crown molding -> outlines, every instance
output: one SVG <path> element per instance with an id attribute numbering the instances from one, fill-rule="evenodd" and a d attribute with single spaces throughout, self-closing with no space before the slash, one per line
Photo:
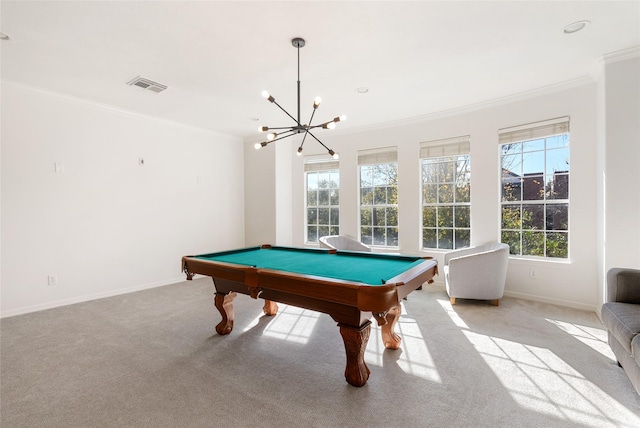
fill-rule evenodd
<path id="1" fill-rule="evenodd" d="M 640 57 L 640 46 L 636 46 L 629 48 L 605 54 L 594 60 L 590 75 L 594 81 L 598 81 L 603 74 L 606 66 L 607 65 Z"/>
<path id="2" fill-rule="evenodd" d="M 626 49 L 605 54 L 601 56 L 598 60 L 606 64 L 618 62 L 640 57 L 640 46 L 635 46 L 630 48 Z"/>
<path id="3" fill-rule="evenodd" d="M 344 135 L 374 130 L 379 130 L 401 126 L 407 126 L 433 120 L 465 114 L 477 111 L 501 106 L 515 102 L 555 93 L 581 86 L 595 83 L 591 76 L 586 75 L 578 78 L 527 91 L 472 104 L 413 117 L 394 121 L 390 121 L 377 124 L 339 130 L 334 130 L 333 133 Z"/>

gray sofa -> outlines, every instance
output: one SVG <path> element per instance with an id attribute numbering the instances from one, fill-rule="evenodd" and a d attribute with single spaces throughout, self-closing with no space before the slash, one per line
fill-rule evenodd
<path id="1" fill-rule="evenodd" d="M 618 361 L 619 365 L 623 368 L 637 392 L 640 394 L 640 270 L 635 269 L 613 268 L 607 272 L 607 280 L 606 301 L 602 307 L 601 312 L 602 321 L 608 331 L 608 342 Z"/>

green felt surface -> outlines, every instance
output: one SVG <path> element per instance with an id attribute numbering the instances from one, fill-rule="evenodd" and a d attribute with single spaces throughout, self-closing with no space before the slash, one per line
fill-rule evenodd
<path id="1" fill-rule="evenodd" d="M 281 248 L 275 247 L 269 249 L 255 248 L 246 249 L 198 256 L 196 257 L 202 259 L 284 271 L 364 283 L 370 285 L 382 285 L 388 280 L 424 260 L 417 257 L 386 255 L 366 253 L 356 253 L 340 252 L 334 255 L 322 250 Z"/>

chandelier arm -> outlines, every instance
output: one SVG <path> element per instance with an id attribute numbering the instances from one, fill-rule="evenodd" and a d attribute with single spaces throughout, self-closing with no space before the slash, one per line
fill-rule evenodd
<path id="1" fill-rule="evenodd" d="M 327 125 L 330 123 L 334 122 L 333 121 L 329 121 L 329 122 L 324 123 L 308 127 L 310 128 L 308 129 L 314 129 L 326 126 Z"/>
<path id="2" fill-rule="evenodd" d="M 278 107 L 287 115 L 299 125 L 297 126 L 300 126 L 300 122 L 297 120 L 282 107 L 274 100 L 273 103 L 274 104 Z"/>
<path id="3" fill-rule="evenodd" d="M 269 141 L 266 141 L 267 144 L 269 144 L 279 140 L 293 136 L 295 133 L 294 129 L 289 131 L 286 131 L 282 134 L 288 134 L 286 135 L 282 135 L 277 138 L 274 139 Z"/>
<path id="4" fill-rule="evenodd" d="M 312 137 L 328 151 L 331 151 L 331 149 L 329 148 L 316 137 L 315 136 L 315 135 L 307 130 L 307 133 Z"/>
<path id="5" fill-rule="evenodd" d="M 325 127 L 330 124 L 332 123 L 336 123 L 341 121 L 339 117 L 338 117 L 323 123 L 310 127 L 310 129 L 312 129 L 320 127 Z"/>
<path id="6" fill-rule="evenodd" d="M 301 143 L 298 150 L 300 151 L 298 152 L 301 152 L 301 148 L 302 149 L 307 136 L 309 134 L 308 130 L 307 130 L 304 135 Z"/>
<path id="7" fill-rule="evenodd" d="M 282 129 L 293 130 L 291 126 L 287 126 L 283 127 L 267 127 L 267 131 L 272 130 L 277 130 Z"/>
<path id="8" fill-rule="evenodd" d="M 309 121 L 307 126 L 307 130 L 308 129 L 314 128 L 311 125 L 312 122 L 316 111 L 316 109 L 315 107 L 312 111 L 312 113 Z"/>
<path id="9" fill-rule="evenodd" d="M 317 107 L 314 103 L 314 108 L 313 108 L 311 116 L 307 126 L 305 128 L 305 133 L 303 137 L 302 141 L 299 147 L 299 151 L 303 150 L 302 149 L 307 136 L 309 133 L 309 129 L 311 129 L 315 128 L 315 126 L 311 126 Z"/>

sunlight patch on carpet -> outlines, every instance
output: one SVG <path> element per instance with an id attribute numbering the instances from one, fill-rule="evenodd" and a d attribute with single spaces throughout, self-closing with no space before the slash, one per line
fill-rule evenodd
<path id="1" fill-rule="evenodd" d="M 280 304 L 278 313 L 270 320 L 263 333 L 264 336 L 301 344 L 307 344 L 312 334 L 321 313 L 287 305 Z M 258 325 L 260 319 L 266 315 L 261 314 L 248 324 L 244 331 L 247 331 Z"/>
<path id="2" fill-rule="evenodd" d="M 265 329 L 263 335 L 295 343 L 306 344 L 311 336 L 319 318 L 321 313 L 300 308 L 293 306 L 286 306 L 282 305 L 278 313 Z"/>
<path id="3" fill-rule="evenodd" d="M 381 335 L 381 331 L 377 324 L 373 323 L 369 342 L 365 352 L 365 360 L 368 365 L 375 365 L 381 367 L 391 364 L 396 366 L 406 373 L 437 383 L 442 383 L 442 379 L 439 373 L 419 327 L 415 319 L 403 315 L 396 324 L 395 331 L 402 339 L 399 350 L 389 350 L 385 348 Z"/>
<path id="4" fill-rule="evenodd" d="M 441 305 L 445 312 L 451 319 L 456 326 L 462 328 L 468 329 L 468 326 L 460 317 L 454 310 L 449 300 L 437 299 L 437 302 Z"/>
<path id="5" fill-rule="evenodd" d="M 616 362 L 616 358 L 607 342 L 607 334 L 605 330 L 562 321 L 545 318 L 546 321 L 557 326 L 557 327 L 573 337 L 614 362 Z"/>
<path id="6" fill-rule="evenodd" d="M 462 331 L 512 397 L 514 401 L 527 410 L 542 413 L 558 419 L 574 423 L 578 422 L 588 426 L 608 426 L 619 421 L 628 420 L 634 416 L 625 408 L 550 350 L 495 337 L 484 335 L 469 331 Z"/>

